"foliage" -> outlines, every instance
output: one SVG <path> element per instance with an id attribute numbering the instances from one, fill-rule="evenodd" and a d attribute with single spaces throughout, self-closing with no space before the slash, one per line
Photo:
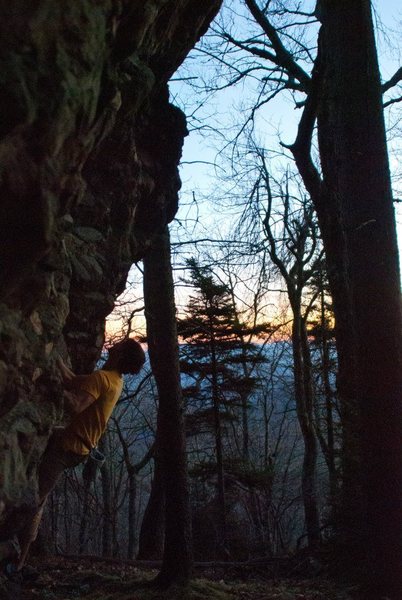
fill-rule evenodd
<path id="1" fill-rule="evenodd" d="M 191 283 L 195 288 L 196 294 L 189 297 L 185 318 L 178 320 L 178 333 L 187 341 L 187 345 L 182 347 L 181 373 L 192 376 L 194 382 L 184 384 L 184 391 L 188 407 L 191 399 L 201 400 L 204 406 L 197 409 L 196 414 L 204 420 L 209 418 L 209 411 L 206 405 L 214 383 L 219 383 L 219 400 L 222 417 L 228 419 L 230 406 L 236 407 L 236 397 L 243 395 L 248 396 L 256 387 L 258 383 L 256 378 L 238 367 L 246 363 L 255 365 L 264 361 L 264 359 L 253 344 L 244 340 L 246 334 L 252 335 L 257 330 L 255 326 L 250 328 L 239 320 L 229 288 L 226 284 L 216 282 L 210 270 L 199 265 L 195 259 L 188 259 L 188 264 L 191 276 Z M 267 324 L 258 326 L 259 333 L 271 331 Z M 191 421 L 191 410 L 187 420 Z"/>

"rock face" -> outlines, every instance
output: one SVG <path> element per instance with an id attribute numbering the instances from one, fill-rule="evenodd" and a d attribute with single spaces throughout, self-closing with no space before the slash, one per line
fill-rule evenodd
<path id="1" fill-rule="evenodd" d="M 36 468 L 52 427 L 63 418 L 61 382 L 54 362 L 58 353 L 69 354 L 77 373 L 93 369 L 104 340 L 104 321 L 124 286 L 130 265 L 144 255 L 154 233 L 171 220 L 177 208 L 177 192 L 180 186 L 177 168 L 186 127 L 184 115 L 168 101 L 167 81 L 218 11 L 220 0 L 81 0 L 70 2 L 15 0 L 0 6 L 0 176 L 1 194 L 0 227 L 0 536 L 5 541 L 17 527 L 18 513 L 36 500 Z"/>

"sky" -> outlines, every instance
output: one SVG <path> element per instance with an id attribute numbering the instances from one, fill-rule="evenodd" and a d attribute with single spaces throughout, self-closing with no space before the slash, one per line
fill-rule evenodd
<path id="1" fill-rule="evenodd" d="M 176 223 L 186 220 L 189 215 L 194 219 L 199 217 L 201 222 L 196 231 L 199 237 L 209 237 L 212 232 L 221 231 L 224 227 L 221 217 L 209 203 L 200 201 L 206 196 L 217 193 L 220 178 L 226 169 L 218 154 L 222 147 L 215 133 L 219 126 L 227 126 L 236 113 L 240 115 L 242 111 L 242 105 L 250 94 L 247 89 L 240 87 L 236 89 L 228 89 L 212 97 L 197 113 L 213 129 L 200 132 L 194 129 L 185 140 L 181 168 L 182 187 L 180 207 Z M 401 53 L 402 44 L 397 48 L 402 27 L 402 6 L 399 0 L 377 0 L 374 4 L 376 17 L 387 29 L 386 33 L 378 34 L 377 45 L 383 81 L 389 79 L 402 64 Z M 281 96 L 271 101 L 260 114 L 257 120 L 258 135 L 267 147 L 278 147 L 277 133 L 280 131 L 281 140 L 288 144 L 294 141 L 301 111 L 295 110 L 289 98 Z M 171 86 L 172 99 L 189 114 L 194 104 L 192 97 L 195 91 L 179 79 L 194 73 L 195 60 L 191 54 L 184 65 L 174 77 Z M 390 139 L 390 158 L 391 170 L 396 177 L 401 176 L 401 158 L 399 153 L 402 143 L 402 127 L 400 127 L 400 139 Z M 396 204 L 396 213 L 401 259 L 402 257 L 402 204 Z M 393 120 L 398 111 L 402 119 L 402 103 L 395 106 L 390 116 L 386 114 L 386 124 L 395 133 Z M 186 234 L 179 226 L 172 227 L 172 240 L 176 236 L 180 239 Z M 395 197 L 402 197 L 398 181 L 395 185 Z"/>
<path id="2" fill-rule="evenodd" d="M 240 192 L 230 181 L 221 182 L 228 171 L 224 156 L 222 137 L 217 133 L 221 127 L 226 128 L 225 135 L 230 135 L 229 127 L 233 120 L 239 120 L 244 113 L 244 107 L 255 92 L 245 85 L 226 90 L 210 97 L 195 113 L 195 119 L 189 118 L 190 134 L 185 140 L 180 171 L 182 182 L 178 214 L 171 226 L 171 238 L 173 245 L 189 239 L 221 239 L 228 236 L 230 194 L 234 196 Z M 402 6 L 399 0 L 376 0 L 374 4 L 377 23 L 384 25 L 378 29 L 385 30 L 377 34 L 377 42 L 380 65 L 383 80 L 389 79 L 402 64 L 402 46 L 400 42 L 402 26 Z M 269 148 L 279 149 L 278 136 L 284 143 L 293 143 L 301 111 L 294 109 L 293 102 L 289 97 L 278 96 L 261 111 L 256 119 L 256 126 L 259 141 Z M 207 66 L 200 74 L 197 53 L 193 51 L 174 77 L 170 85 L 172 102 L 181 107 L 187 115 L 191 114 L 201 98 L 185 78 L 197 75 L 207 78 L 213 69 Z M 394 196 L 402 199 L 402 102 L 394 107 L 391 113 L 386 113 L 386 125 L 391 130 L 389 143 L 391 171 L 394 177 Z M 187 303 L 189 288 L 180 281 L 183 276 L 183 256 L 179 255 L 174 261 L 175 277 L 179 284 L 176 288 L 178 311 L 182 310 Z M 135 293 L 129 290 L 124 294 L 122 301 L 141 295 L 141 273 L 138 266 L 133 266 L 130 279 L 134 282 Z M 402 203 L 395 205 L 401 264 L 402 260 Z M 197 255 L 197 249 L 202 250 L 201 244 L 184 246 L 189 255 Z M 139 315 L 134 320 L 134 326 L 141 330 L 144 326 L 143 317 Z M 119 326 L 112 316 L 109 322 L 109 331 Z M 395 125 L 395 117 L 399 114 L 401 118 L 399 129 Z M 208 200 L 212 195 L 221 198 L 213 204 Z M 281 300 L 276 295 L 272 303 L 280 306 Z M 231 7 L 240 0 L 230 0 Z M 313 0 L 306 0 L 306 4 L 314 5 Z"/>

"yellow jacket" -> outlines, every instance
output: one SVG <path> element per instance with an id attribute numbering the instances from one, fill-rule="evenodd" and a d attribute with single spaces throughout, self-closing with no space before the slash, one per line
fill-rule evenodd
<path id="1" fill-rule="evenodd" d="M 89 394 L 94 397 L 95 401 L 80 413 L 75 415 L 68 426 L 60 436 L 60 442 L 64 450 L 71 451 L 77 454 L 84 455 L 89 454 L 91 448 L 95 447 L 106 428 L 107 423 L 118 400 L 122 391 L 123 381 L 122 377 L 117 371 L 111 370 L 98 370 L 89 375 L 80 382 L 79 389 Z"/>

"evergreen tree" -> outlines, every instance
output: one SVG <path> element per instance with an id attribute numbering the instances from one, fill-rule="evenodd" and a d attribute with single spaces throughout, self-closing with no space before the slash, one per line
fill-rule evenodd
<path id="1" fill-rule="evenodd" d="M 271 330 L 266 323 L 250 327 L 240 321 L 228 286 L 217 281 L 207 267 L 201 267 L 195 259 L 189 259 L 187 263 L 191 277 L 190 283 L 195 287 L 195 294 L 189 297 L 185 318 L 179 320 L 178 331 L 186 343 L 182 348 L 181 371 L 192 378 L 195 384 L 183 389 L 188 402 L 187 433 L 194 436 L 202 432 L 213 432 L 215 458 L 199 463 L 193 473 L 202 474 L 206 477 L 217 476 L 218 497 L 217 502 L 217 531 L 221 554 L 227 554 L 227 520 L 225 481 L 229 473 L 235 472 L 237 478 L 250 478 L 250 474 L 253 470 L 249 465 L 248 446 L 246 453 L 244 443 L 241 452 L 236 455 L 225 447 L 225 432 L 228 426 L 242 420 L 242 437 L 244 441 L 244 429 L 247 425 L 247 415 L 244 414 L 251 394 L 258 384 L 258 379 L 253 374 L 253 367 L 264 360 L 258 347 L 245 339 L 246 334 L 260 335 Z"/>

